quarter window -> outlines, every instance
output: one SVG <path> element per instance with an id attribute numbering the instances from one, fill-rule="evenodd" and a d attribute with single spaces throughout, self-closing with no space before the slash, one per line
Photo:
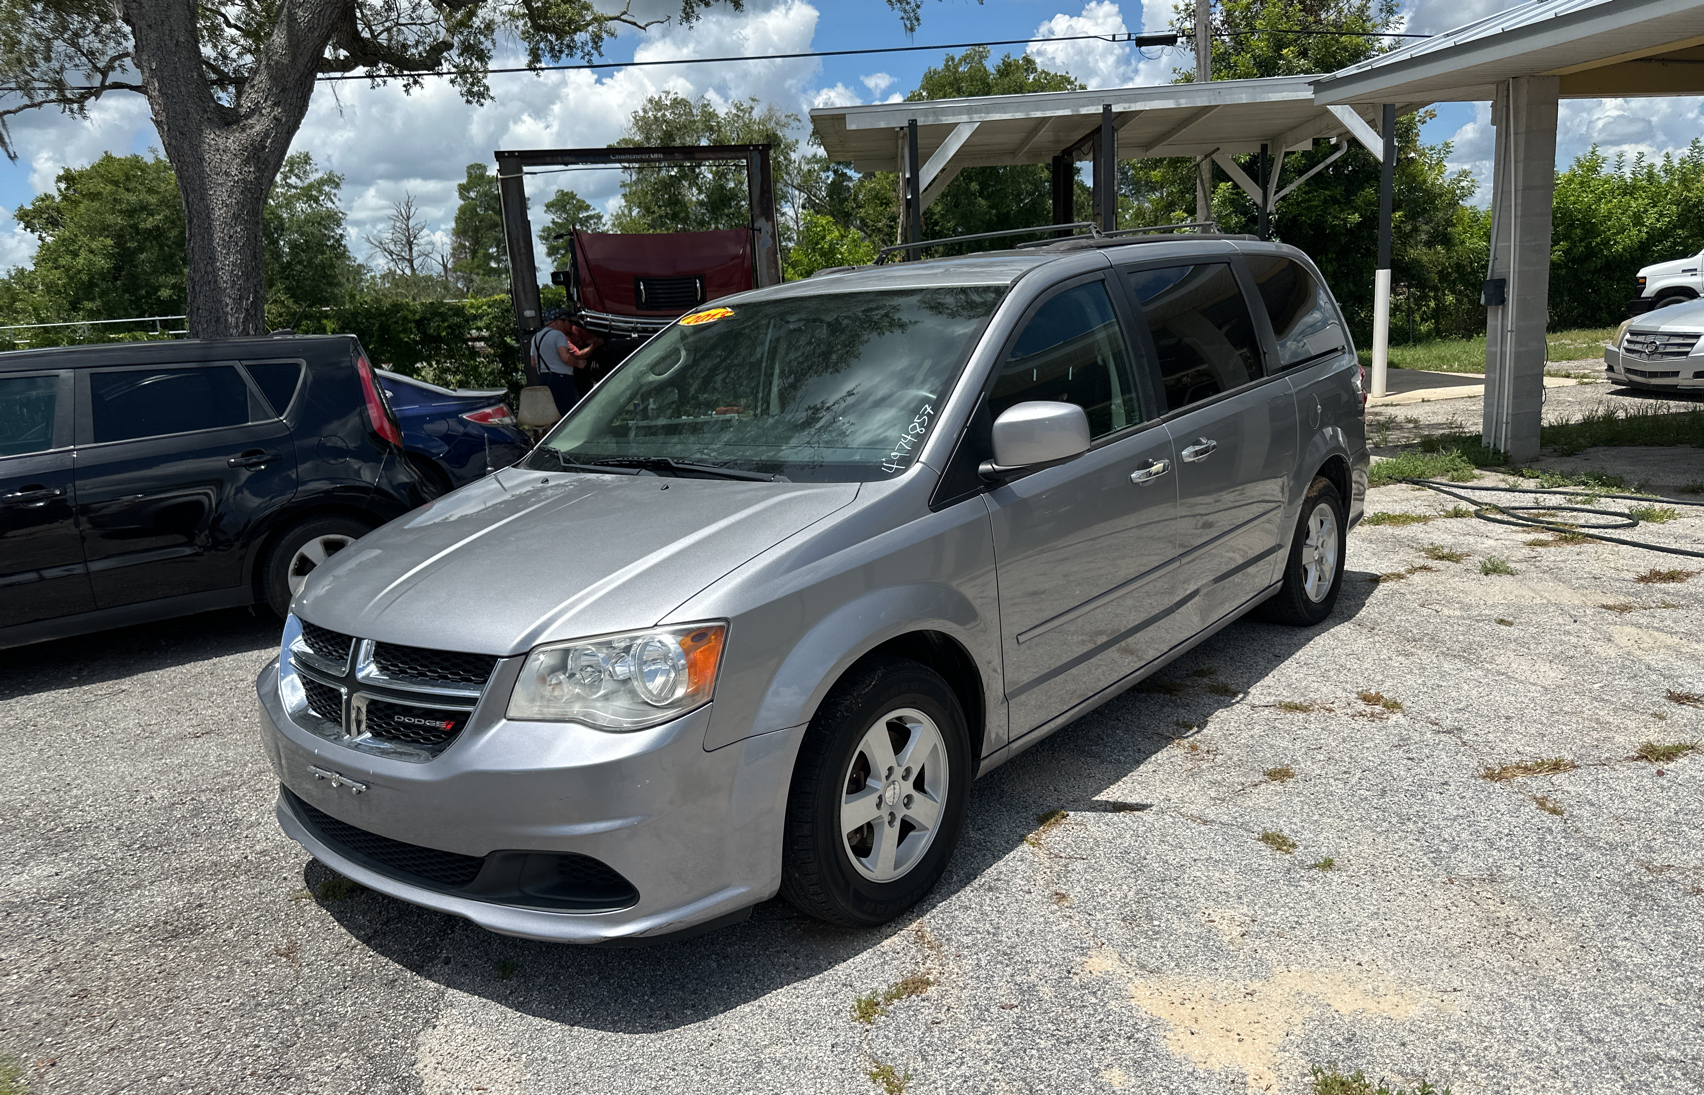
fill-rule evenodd
<path id="1" fill-rule="evenodd" d="M 56 397 L 59 382 L 57 376 L 0 377 L 0 457 L 47 451 L 53 447 Z"/>
<path id="2" fill-rule="evenodd" d="M 94 441 L 100 443 L 242 425 L 249 421 L 249 388 L 234 366 L 229 365 L 95 371 L 90 376 L 91 406 Z"/>
<path id="3" fill-rule="evenodd" d="M 1345 350 L 1347 342 L 1342 324 L 1335 307 L 1313 274 L 1302 264 L 1283 256 L 1250 256 L 1248 260 L 1274 330 L 1280 367 L 1291 368 Z"/>
<path id="4" fill-rule="evenodd" d="M 1172 412 L 1259 379 L 1263 376 L 1257 339 L 1249 311 L 1230 265 L 1217 263 L 1130 271 L 1128 277 L 1154 341 L 1168 410 Z"/>
<path id="5" fill-rule="evenodd" d="M 1091 436 L 1098 437 L 1141 421 L 1131 362 L 1104 283 L 1095 281 L 1069 289 L 1048 300 L 1027 323 L 998 374 L 989 407 L 995 416 L 1016 403 L 1028 401 L 1066 401 L 1082 406 L 1089 420 Z"/>
<path id="6" fill-rule="evenodd" d="M 280 418 L 287 412 L 299 382 L 303 367 L 300 362 L 284 361 L 280 362 L 250 362 L 245 366 L 275 412 Z"/>

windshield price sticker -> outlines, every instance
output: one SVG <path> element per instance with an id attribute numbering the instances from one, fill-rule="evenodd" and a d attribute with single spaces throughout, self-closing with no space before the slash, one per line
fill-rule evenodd
<path id="1" fill-rule="evenodd" d="M 685 316 L 679 320 L 680 325 L 691 327 L 715 322 L 733 315 L 733 308 L 719 307 L 702 311 Z"/>
<path id="2" fill-rule="evenodd" d="M 912 422 L 901 434 L 891 452 L 881 466 L 884 471 L 891 474 L 900 471 L 905 467 L 914 447 L 926 434 L 935 411 L 931 404 L 926 404 L 921 409 Z"/>

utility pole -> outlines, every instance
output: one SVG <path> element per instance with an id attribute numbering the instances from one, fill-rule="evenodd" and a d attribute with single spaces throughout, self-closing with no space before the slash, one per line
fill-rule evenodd
<path id="1" fill-rule="evenodd" d="M 1210 82 L 1211 78 L 1210 28 L 1211 0 L 1196 0 L 1194 16 L 1194 41 L 1196 57 L 1195 82 L 1200 83 Z M 1212 160 L 1204 157 L 1197 165 L 1196 208 L 1196 222 L 1205 222 L 1211 220 L 1210 195 L 1212 180 Z"/>

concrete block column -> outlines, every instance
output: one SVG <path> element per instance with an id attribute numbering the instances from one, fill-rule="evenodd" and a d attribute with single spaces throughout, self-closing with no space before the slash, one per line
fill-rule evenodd
<path id="1" fill-rule="evenodd" d="M 1538 455 L 1543 393 L 1559 86 L 1558 77 L 1516 77 L 1500 85 L 1492 110 L 1495 139 L 1490 257 L 1486 288 L 1487 318 L 1486 378 L 1482 437 L 1485 443 L 1505 451 L 1518 462 Z"/>

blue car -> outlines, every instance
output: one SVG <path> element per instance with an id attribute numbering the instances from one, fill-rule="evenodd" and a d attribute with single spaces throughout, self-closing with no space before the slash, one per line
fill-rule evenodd
<path id="1" fill-rule="evenodd" d="M 515 424 L 515 417 L 503 390 L 453 390 L 381 369 L 376 373 L 401 426 L 406 456 L 419 473 L 430 495 L 435 497 L 517 462 L 531 447 L 526 435 Z"/>

